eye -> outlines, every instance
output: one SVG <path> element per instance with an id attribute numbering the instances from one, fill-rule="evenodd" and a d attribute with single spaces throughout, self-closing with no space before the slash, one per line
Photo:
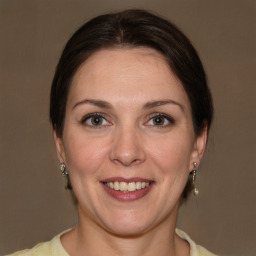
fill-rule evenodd
<path id="1" fill-rule="evenodd" d="M 158 114 L 154 116 L 150 118 L 150 119 L 147 123 L 147 125 L 152 126 L 166 127 L 172 124 L 174 124 L 174 119 L 171 117 L 167 115 L 162 114 Z"/>
<path id="2" fill-rule="evenodd" d="M 87 115 L 83 118 L 81 122 L 86 125 L 89 126 L 99 128 L 97 127 L 108 126 L 111 124 L 106 120 L 106 118 L 100 114 L 96 113 L 92 113 L 88 115 Z"/>

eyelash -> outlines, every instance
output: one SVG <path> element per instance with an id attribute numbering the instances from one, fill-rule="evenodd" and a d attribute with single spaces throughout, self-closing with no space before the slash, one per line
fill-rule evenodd
<path id="1" fill-rule="evenodd" d="M 108 121 L 107 120 L 103 114 L 99 113 L 91 113 L 87 115 L 82 118 L 81 123 L 93 128 L 101 128 L 106 126 L 110 126 L 112 124 Z M 110 124 L 105 125 L 107 124 L 101 125 L 103 124 L 98 125 L 88 124 L 86 124 L 87 121 L 93 118 L 94 117 L 98 117 L 103 122 L 105 121 L 109 123 Z"/>
<path id="2" fill-rule="evenodd" d="M 152 114 L 150 119 L 145 123 L 150 123 L 148 122 L 153 121 L 153 119 L 159 118 L 163 118 L 166 120 L 163 122 L 167 121 L 168 123 L 163 125 L 159 125 L 153 124 L 151 125 L 158 128 L 165 128 L 170 126 L 174 124 L 175 124 L 175 120 L 170 116 L 165 114 L 159 113 L 155 113 L 153 114 Z"/>
<path id="3" fill-rule="evenodd" d="M 101 128 L 106 126 L 110 126 L 111 124 L 106 118 L 103 114 L 99 113 L 90 113 L 82 118 L 81 123 L 84 125 L 86 125 L 93 128 Z M 153 113 L 150 118 L 145 124 L 147 126 L 151 126 L 159 128 L 165 128 L 175 124 L 175 120 L 170 116 L 165 114 L 157 113 Z M 92 119 L 93 117 L 97 117 L 104 123 L 104 121 L 108 123 L 108 124 L 103 124 L 102 126 L 102 123 L 98 125 L 88 124 L 85 123 L 89 121 L 88 120 Z M 163 124 L 157 125 L 155 124 L 147 125 L 150 121 L 154 121 L 152 120 L 157 118 L 163 118 L 165 119 L 164 122 L 166 121 L 169 123 L 162 125 Z"/>

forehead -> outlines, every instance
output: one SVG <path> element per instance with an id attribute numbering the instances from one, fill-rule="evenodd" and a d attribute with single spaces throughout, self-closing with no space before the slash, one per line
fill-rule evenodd
<path id="1" fill-rule="evenodd" d="M 136 100 L 141 101 L 160 100 L 158 99 L 169 97 L 182 101 L 183 104 L 188 103 L 188 99 L 181 83 L 171 70 L 164 56 L 163 56 L 155 50 L 148 48 L 141 47 L 139 48 L 122 48 L 106 49 L 100 50 L 95 53 L 82 64 L 75 75 L 70 89 L 69 100 L 74 101 L 80 100 L 88 97 L 109 99 L 121 102 L 130 102 L 135 103 Z"/>

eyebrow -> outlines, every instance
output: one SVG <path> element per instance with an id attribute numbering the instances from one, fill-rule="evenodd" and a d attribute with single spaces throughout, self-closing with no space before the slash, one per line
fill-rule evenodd
<path id="1" fill-rule="evenodd" d="M 155 101 L 149 102 L 144 105 L 143 109 L 150 109 L 155 107 L 164 105 L 169 104 L 173 104 L 178 106 L 178 108 L 179 106 L 181 110 L 184 111 L 184 106 L 181 104 L 173 100 L 162 100 L 158 101 Z"/>
<path id="2" fill-rule="evenodd" d="M 73 106 L 72 110 L 78 106 L 85 104 L 89 104 L 102 108 L 111 109 L 113 108 L 111 104 L 108 102 L 101 100 L 88 99 L 84 99 L 84 100 L 78 102 Z M 155 107 L 169 104 L 173 104 L 178 106 L 183 112 L 184 110 L 184 106 L 181 104 L 173 100 L 169 100 L 171 99 L 167 100 L 163 100 L 147 102 L 143 107 L 143 109 L 150 109 Z"/>
<path id="3" fill-rule="evenodd" d="M 102 108 L 111 109 L 112 107 L 113 106 L 109 103 L 105 101 L 101 100 L 85 99 L 83 100 L 78 102 L 73 106 L 72 110 L 78 106 L 84 104 L 89 104 Z"/>

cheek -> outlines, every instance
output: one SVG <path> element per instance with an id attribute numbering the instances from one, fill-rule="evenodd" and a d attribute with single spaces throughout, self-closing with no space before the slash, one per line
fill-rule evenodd
<path id="1" fill-rule="evenodd" d="M 187 174 L 189 168 L 190 162 L 190 158 L 192 150 L 192 142 L 191 137 L 177 134 L 172 134 L 174 135 L 166 136 L 160 140 L 159 139 L 153 142 L 148 145 L 148 151 L 151 156 L 152 160 L 159 166 L 161 170 L 164 174 L 168 174 L 174 176 L 178 176 L 181 174 Z"/>
<path id="2" fill-rule="evenodd" d="M 66 145 L 64 142 L 67 163 L 71 174 L 76 174 L 80 176 L 93 174 L 96 172 L 106 159 L 106 154 L 107 156 L 108 149 L 107 145 L 109 144 L 108 141 L 101 138 L 89 138 L 85 136 L 81 136 L 76 133 L 69 133 L 73 135 L 71 135 L 66 137 Z"/>

